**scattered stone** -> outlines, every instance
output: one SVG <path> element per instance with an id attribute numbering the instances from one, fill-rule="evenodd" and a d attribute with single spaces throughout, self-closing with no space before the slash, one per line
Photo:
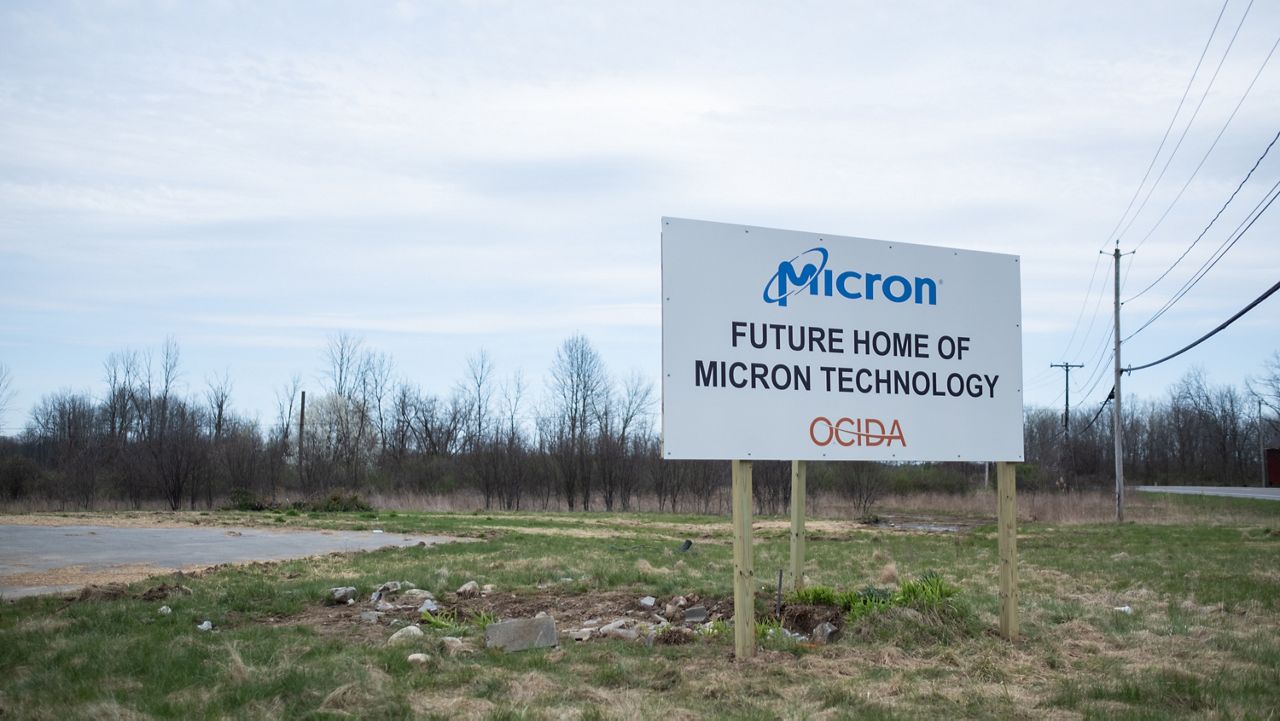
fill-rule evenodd
<path id="1" fill-rule="evenodd" d="M 529 619 L 517 619 L 489 624 L 485 630 L 486 647 L 503 649 L 507 651 L 517 651 L 536 648 L 554 647 L 559 645 L 554 620 L 546 616 Z"/>
<path id="2" fill-rule="evenodd" d="M 485 584 L 481 589 L 482 595 L 486 595 L 492 593 L 496 590 L 496 586 L 493 584 Z"/>
<path id="3" fill-rule="evenodd" d="M 459 597 L 466 598 L 476 597 L 479 594 L 480 588 L 479 584 L 473 580 L 467 582 L 457 589 L 456 593 Z"/>
<path id="4" fill-rule="evenodd" d="M 657 614 L 652 614 L 651 618 L 654 622 L 660 626 L 665 626 L 670 624 L 667 618 L 661 615 Z"/>
<path id="5" fill-rule="evenodd" d="M 609 630 L 607 633 L 602 633 L 605 637 L 618 639 L 626 641 L 636 641 L 639 637 L 639 633 L 635 630 L 620 627 Z"/>
<path id="6" fill-rule="evenodd" d="M 396 605 L 389 603 L 390 602 L 380 600 L 376 603 L 375 609 L 380 612 L 389 612 L 395 609 Z"/>
<path id="7" fill-rule="evenodd" d="M 407 661 L 414 664 L 421 665 L 427 664 L 430 660 L 430 658 L 427 654 L 419 653 L 414 653 L 407 656 Z"/>
<path id="8" fill-rule="evenodd" d="M 346 605 L 354 605 L 356 601 L 355 601 L 354 597 L 346 600 Z"/>
<path id="9" fill-rule="evenodd" d="M 330 589 L 330 595 L 329 599 L 331 604 L 340 604 L 353 602 L 355 598 L 357 591 L 356 587 L 337 587 Z"/>
<path id="10" fill-rule="evenodd" d="M 640 605 L 646 608 L 653 608 L 656 604 L 657 599 L 652 596 L 645 596 L 639 600 Z"/>
<path id="11" fill-rule="evenodd" d="M 559 579 L 560 584 L 561 583 L 570 583 L 574 582 L 574 579 L 570 577 L 563 577 Z"/>
<path id="12" fill-rule="evenodd" d="M 598 629 L 601 635 L 607 635 L 614 630 L 624 628 L 627 622 L 627 619 L 618 619 Z"/>
<path id="13" fill-rule="evenodd" d="M 707 621 L 708 616 L 707 609 L 703 606 L 699 605 L 685 608 L 683 620 L 689 623 L 702 623 Z"/>
<path id="14" fill-rule="evenodd" d="M 422 630 L 417 626 L 411 625 L 403 628 L 393 634 L 387 641 L 387 645 L 396 645 L 404 643 L 410 643 L 420 638 L 424 635 Z"/>
<path id="15" fill-rule="evenodd" d="M 592 619 L 589 619 L 583 623 L 583 628 L 590 628 L 594 629 L 600 626 L 603 620 L 596 618 Z"/>
<path id="16" fill-rule="evenodd" d="M 445 649 L 449 656 L 455 656 L 465 651 L 466 647 L 465 642 L 461 639 L 456 637 L 446 636 L 441 639 Z"/>
<path id="17" fill-rule="evenodd" d="M 678 620 L 680 613 L 680 607 L 673 603 L 669 603 L 665 605 L 664 614 L 668 619 Z"/>
<path id="18" fill-rule="evenodd" d="M 419 614 L 426 613 L 435 613 L 439 610 L 439 606 L 435 600 L 428 598 L 419 606 L 418 611 Z"/>
<path id="19" fill-rule="evenodd" d="M 575 641 L 581 642 L 589 640 L 594 634 L 595 630 L 591 628 L 582 628 L 582 629 L 571 631 L 568 635 Z"/>
<path id="20" fill-rule="evenodd" d="M 376 611 L 368 611 L 360 613 L 359 618 L 362 622 L 375 624 L 380 623 L 382 618 L 386 614 Z"/>
<path id="21" fill-rule="evenodd" d="M 833 624 L 829 622 L 823 622 L 813 629 L 812 636 L 812 640 L 815 644 L 824 645 L 838 640 L 841 631 Z"/>
<path id="22" fill-rule="evenodd" d="M 158 613 L 162 615 L 169 615 L 172 613 L 172 609 L 166 605 L 162 606 L 158 609 Z"/>
<path id="23" fill-rule="evenodd" d="M 213 625 L 210 620 L 206 620 L 198 625 L 197 626 L 198 631 L 212 631 Z"/>
<path id="24" fill-rule="evenodd" d="M 683 553 L 689 551 L 692 546 L 692 540 L 685 540 L 679 548 L 679 552 Z"/>
<path id="25" fill-rule="evenodd" d="M 1115 607 L 1113 610 L 1117 612 L 1130 615 L 1133 613 L 1133 609 L 1129 605 L 1119 607 Z"/>
<path id="26" fill-rule="evenodd" d="M 401 595 L 401 600 L 409 604 L 418 604 L 426 600 L 434 600 L 434 595 L 428 591 L 415 588 L 404 591 Z"/>
<path id="27" fill-rule="evenodd" d="M 672 599 L 671 603 L 680 608 L 683 608 L 688 605 L 687 599 L 683 596 L 677 596 Z"/>

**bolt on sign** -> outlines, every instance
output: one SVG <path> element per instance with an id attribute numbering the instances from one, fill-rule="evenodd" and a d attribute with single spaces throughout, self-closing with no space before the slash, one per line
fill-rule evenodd
<path id="1" fill-rule="evenodd" d="M 880 461 L 1023 460 L 1019 257 L 1011 255 L 664 217 L 662 233 L 663 437 L 665 459 L 875 460 Z"/>

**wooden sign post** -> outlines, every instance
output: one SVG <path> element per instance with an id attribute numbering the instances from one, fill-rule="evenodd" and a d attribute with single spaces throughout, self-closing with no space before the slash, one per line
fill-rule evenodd
<path id="1" fill-rule="evenodd" d="M 752 528 L 752 461 L 732 460 L 732 507 L 734 534 L 734 608 L 735 654 L 738 659 L 754 657 L 755 653 L 754 590 Z"/>
<path id="2" fill-rule="evenodd" d="M 997 466 L 997 505 L 999 569 L 999 626 L 1001 635 L 1008 640 L 1016 641 L 1019 635 L 1017 554 L 1016 535 L 1016 479 L 1015 464 L 1001 461 Z"/>
<path id="3" fill-rule="evenodd" d="M 791 503 L 790 568 L 792 589 L 797 591 L 804 587 L 806 492 L 806 476 L 807 472 L 806 461 L 796 459 L 792 464 Z"/>

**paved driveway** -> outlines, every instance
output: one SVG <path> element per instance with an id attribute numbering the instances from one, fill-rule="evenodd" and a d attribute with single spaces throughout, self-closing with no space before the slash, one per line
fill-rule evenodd
<path id="1" fill-rule="evenodd" d="M 223 563 L 290 559 L 343 551 L 371 550 L 388 546 L 412 546 L 422 543 L 430 545 L 457 540 L 449 537 L 349 531 L 284 531 L 256 528 L 126 528 L 103 526 L 56 526 L 0 525 L 0 597 L 9 598 L 74 590 L 90 583 L 110 581 L 131 581 L 176 570 L 206 567 Z"/>
<path id="2" fill-rule="evenodd" d="M 1244 487 L 1181 486 L 1138 486 L 1137 490 L 1144 492 L 1223 496 L 1257 499 L 1280 500 L 1280 488 Z"/>

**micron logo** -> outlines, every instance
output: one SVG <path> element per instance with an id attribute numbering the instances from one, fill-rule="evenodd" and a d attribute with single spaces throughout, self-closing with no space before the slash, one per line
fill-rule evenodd
<path id="1" fill-rule="evenodd" d="M 910 279 L 904 276 L 849 270 L 838 272 L 828 268 L 829 253 L 824 247 L 814 247 L 790 259 L 780 262 L 776 272 L 767 282 L 763 292 L 764 302 L 786 307 L 789 298 L 807 289 L 810 295 L 872 301 L 882 298 L 894 303 L 937 304 L 937 279 L 918 276 Z"/>

